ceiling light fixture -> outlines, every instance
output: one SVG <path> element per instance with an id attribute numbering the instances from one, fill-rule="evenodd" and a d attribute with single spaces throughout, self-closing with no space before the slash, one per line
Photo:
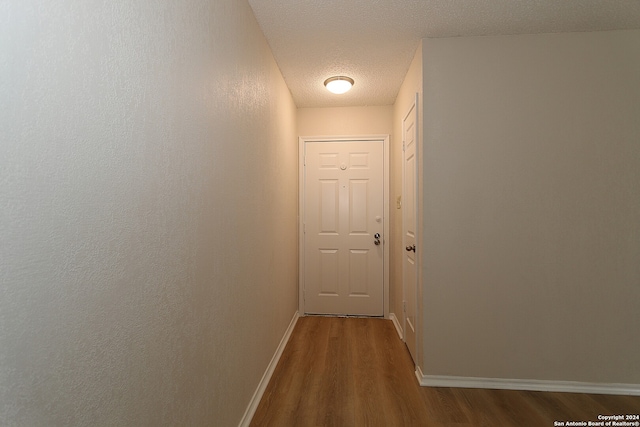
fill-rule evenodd
<path id="1" fill-rule="evenodd" d="M 354 80 L 348 77 L 344 76 L 335 76 L 327 79 L 324 82 L 325 87 L 331 92 L 335 94 L 342 94 L 350 90 L 354 83 Z"/>

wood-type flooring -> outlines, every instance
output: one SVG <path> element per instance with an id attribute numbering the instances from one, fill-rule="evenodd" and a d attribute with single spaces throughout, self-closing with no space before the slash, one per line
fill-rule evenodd
<path id="1" fill-rule="evenodd" d="M 554 426 L 556 422 L 597 422 L 599 415 L 635 415 L 640 413 L 640 397 L 567 393 L 477 389 L 420 387 L 415 377 L 413 365 L 405 345 L 399 338 L 391 321 L 379 319 L 325 317 L 300 317 L 252 420 L 252 427 L 274 426 L 293 427 L 318 426 L 353 427 L 366 426 L 432 426 L 436 427 L 495 426 Z"/>

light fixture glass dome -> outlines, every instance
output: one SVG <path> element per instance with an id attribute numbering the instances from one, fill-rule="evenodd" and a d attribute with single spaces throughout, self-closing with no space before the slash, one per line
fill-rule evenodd
<path id="1" fill-rule="evenodd" d="M 350 90 L 354 83 L 354 80 L 348 77 L 344 76 L 334 76 L 336 77 L 331 77 L 325 80 L 324 84 L 327 89 L 331 92 L 335 94 L 342 94 Z"/>

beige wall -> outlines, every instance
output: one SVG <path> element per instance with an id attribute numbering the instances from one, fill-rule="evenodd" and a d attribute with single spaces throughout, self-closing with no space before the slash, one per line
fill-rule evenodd
<path id="1" fill-rule="evenodd" d="M 425 126 L 423 271 L 424 279 L 424 374 L 441 375 L 639 384 L 640 279 L 640 31 L 635 31 L 438 39 L 424 39 Z"/>
<path id="2" fill-rule="evenodd" d="M 416 94 L 418 94 L 418 112 L 422 111 L 423 94 L 422 81 L 423 66 L 422 61 L 422 42 L 417 47 L 414 57 L 402 84 L 395 102 L 393 115 L 394 135 L 399 136 L 394 141 L 391 148 L 392 177 L 391 194 L 394 208 L 397 197 L 402 196 L 403 176 L 403 157 L 402 124 L 404 118 L 415 101 Z M 402 263 L 404 250 L 402 238 L 402 210 L 394 209 L 395 219 L 393 223 L 393 249 L 391 253 L 391 287 L 393 294 L 391 300 L 395 303 L 389 310 L 395 314 L 403 328 L 403 267 Z M 422 123 L 420 114 L 418 124 L 419 140 L 422 140 Z M 420 150 L 417 156 L 421 156 Z"/>
<path id="3" fill-rule="evenodd" d="M 392 134 L 392 106 L 376 106 L 374 107 L 348 107 L 326 108 L 298 108 L 297 113 L 297 120 L 298 132 L 300 136 L 344 136 L 359 135 Z"/>
<path id="4" fill-rule="evenodd" d="M 113 0 L 109 2 L 10 0 L 0 6 L 0 312 L 0 425 L 40 426 L 103 425 L 237 425 L 297 307 L 297 136 L 294 104 L 247 2 L 234 0 L 163 2 Z"/>

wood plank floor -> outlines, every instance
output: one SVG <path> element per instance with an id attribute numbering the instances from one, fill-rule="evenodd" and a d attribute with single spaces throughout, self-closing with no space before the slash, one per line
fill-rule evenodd
<path id="1" fill-rule="evenodd" d="M 389 320 L 356 318 L 302 317 L 298 322 L 253 418 L 251 426 L 438 426 L 553 426 L 555 421 L 597 421 L 598 414 L 640 414 L 640 397 L 500 390 L 419 387 L 409 354 Z"/>

